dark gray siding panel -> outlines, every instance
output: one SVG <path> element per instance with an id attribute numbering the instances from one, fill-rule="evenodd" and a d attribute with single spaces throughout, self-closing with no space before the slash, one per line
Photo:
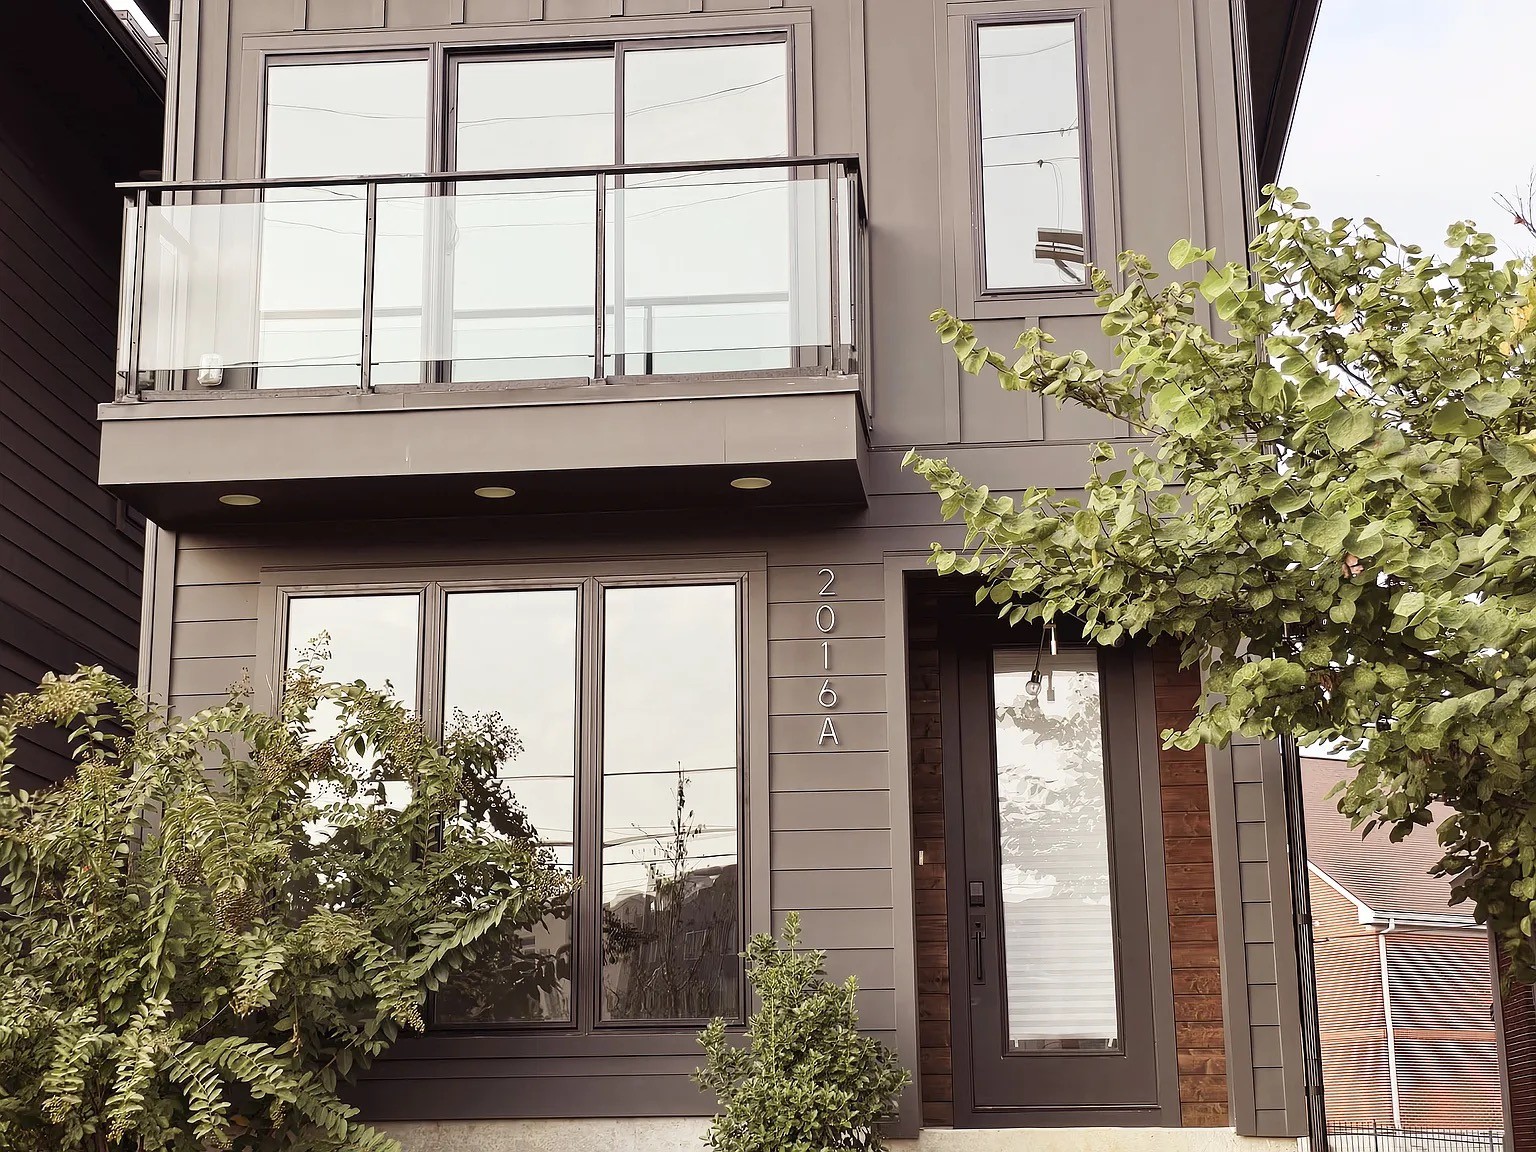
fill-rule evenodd
<path id="1" fill-rule="evenodd" d="M 1237 738 L 1227 749 L 1208 751 L 1216 871 L 1232 1119 L 1240 1134 L 1267 1136 L 1306 1135 L 1304 1065 L 1300 1051 L 1301 1025 L 1282 769 L 1278 744 Z"/>
<path id="2" fill-rule="evenodd" d="M 69 671 L 79 664 L 99 664 L 131 681 L 136 674 L 143 524 L 96 485 L 97 405 L 113 396 L 122 203 L 111 184 L 158 163 L 160 104 L 82 4 L 26 6 L 0 48 L 0 693 L 24 690 L 48 671 Z M 17 784 L 28 788 L 59 777 L 69 763 L 60 742 L 44 735 L 26 740 L 20 752 Z M 71 61 L 68 70 L 56 67 L 62 53 Z M 38 53 L 40 43 L 53 45 L 54 53 Z"/>

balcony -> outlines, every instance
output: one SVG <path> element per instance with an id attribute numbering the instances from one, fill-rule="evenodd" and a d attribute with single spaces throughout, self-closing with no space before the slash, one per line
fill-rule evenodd
<path id="1" fill-rule="evenodd" d="M 859 369 L 866 325 L 865 214 L 856 160 L 839 155 L 603 168 L 128 185 L 117 402 L 102 406 L 102 483 L 166 525 L 229 521 L 228 493 L 260 497 L 242 518 L 335 518 L 353 515 L 467 515 L 475 512 L 736 503 L 861 502 L 867 378 Z M 478 487 L 515 488 L 519 499 L 490 503 L 473 495 Z M 748 497 L 729 483 L 749 474 L 773 482 Z"/>

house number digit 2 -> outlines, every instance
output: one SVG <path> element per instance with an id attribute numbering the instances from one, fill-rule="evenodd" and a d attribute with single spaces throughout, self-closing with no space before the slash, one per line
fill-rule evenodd
<path id="1" fill-rule="evenodd" d="M 817 632 L 824 636 L 830 635 L 836 627 L 836 613 L 833 605 L 821 602 L 816 609 L 814 619 Z M 826 678 L 817 696 L 818 702 L 823 709 L 833 709 L 839 700 L 830 678 Z M 823 720 L 817 747 L 824 746 L 829 739 L 834 747 L 840 743 L 833 717 L 827 715 Z M 831 598 L 837 595 L 834 589 L 836 575 L 831 568 L 821 568 L 817 574 L 818 579 L 823 580 L 819 593 L 820 597 Z M 830 640 L 822 640 L 823 672 L 830 672 Z"/>

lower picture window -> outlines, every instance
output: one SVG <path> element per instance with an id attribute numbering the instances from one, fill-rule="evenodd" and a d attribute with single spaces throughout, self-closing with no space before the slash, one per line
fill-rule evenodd
<path id="1" fill-rule="evenodd" d="M 322 632 L 329 637 L 326 678 L 386 687 L 422 716 L 430 732 L 450 731 L 457 717 L 496 712 L 517 733 L 519 749 L 499 771 L 543 846 L 580 881 L 573 899 L 538 924 L 504 932 L 433 1002 L 432 1019 L 437 1027 L 550 1026 L 683 1022 L 740 1017 L 742 755 L 740 585 L 735 581 L 649 583 L 587 579 L 559 586 L 458 589 L 432 584 L 404 593 L 292 594 L 287 598 L 286 654 L 289 664 Z M 418 681 L 441 686 L 434 702 L 424 709 Z"/>
<path id="2" fill-rule="evenodd" d="M 739 959 L 738 762 L 737 610 L 735 585 L 609 588 L 605 593 L 603 671 L 602 1009 L 604 1018 L 628 1020 L 698 1019 L 736 1013 Z"/>

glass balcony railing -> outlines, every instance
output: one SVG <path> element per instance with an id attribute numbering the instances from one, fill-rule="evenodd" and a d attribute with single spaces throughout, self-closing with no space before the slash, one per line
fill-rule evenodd
<path id="1" fill-rule="evenodd" d="M 128 184 L 119 394 L 130 396 L 279 389 L 378 390 L 502 386 L 535 381 L 595 381 L 681 375 L 856 374 L 865 309 L 864 209 L 856 162 L 852 157 L 773 158 L 712 164 L 293 180 Z"/>

